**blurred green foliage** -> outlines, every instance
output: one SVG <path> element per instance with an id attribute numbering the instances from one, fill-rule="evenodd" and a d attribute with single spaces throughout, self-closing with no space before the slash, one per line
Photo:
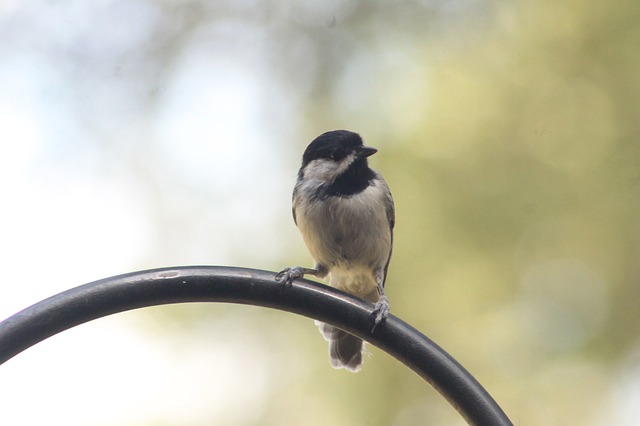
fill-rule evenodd
<path id="1" fill-rule="evenodd" d="M 251 24 L 263 31 L 272 54 L 270 72 L 280 91 L 267 94 L 274 103 L 281 97 L 295 100 L 296 114 L 290 117 L 296 141 L 290 155 L 295 158 L 312 137 L 325 130 L 344 127 L 358 131 L 381 152 L 372 160 L 391 185 L 397 205 L 396 244 L 387 285 L 393 312 L 425 332 L 448 350 L 481 381 L 518 425 L 608 424 L 615 410 L 612 394 L 620 378 L 639 367 L 628 361 L 638 352 L 640 221 L 640 157 L 638 103 L 640 98 L 638 2 L 608 3 L 535 1 L 531 2 L 333 2 L 330 7 L 302 4 L 258 6 Z M 329 369 L 323 340 L 310 323 L 288 321 L 278 340 L 298 363 L 310 364 L 293 378 L 284 370 L 279 373 L 285 386 L 276 384 L 256 424 L 355 425 L 386 425 L 463 424 L 456 412 L 419 378 L 375 348 L 358 376 Z M 304 251 L 271 267 L 311 261 Z M 263 315 L 279 327 L 281 318 L 271 313 Z M 244 11 L 233 17 L 246 25 Z"/>
<path id="2" fill-rule="evenodd" d="M 380 6 L 339 21 L 339 28 L 357 41 L 355 48 L 327 66 L 316 91 L 306 102 L 308 129 L 336 122 L 333 127 L 357 125 L 369 143 L 383 149 L 373 160 L 391 184 L 397 206 L 396 244 L 387 288 L 394 312 L 433 337 L 476 374 L 518 425 L 605 424 L 614 417 L 610 392 L 617 378 L 634 372 L 628 361 L 638 351 L 640 222 L 639 59 L 638 3 L 533 2 L 457 2 L 455 7 L 452 2 L 432 2 L 431 8 L 395 3 L 392 11 Z M 389 425 L 452 424 L 456 415 L 433 406 L 438 398 L 375 350 L 360 377 L 341 375 L 328 383 L 331 411 L 341 406 L 346 414 L 328 423 Z M 322 49 L 321 58 L 334 58 Z"/>

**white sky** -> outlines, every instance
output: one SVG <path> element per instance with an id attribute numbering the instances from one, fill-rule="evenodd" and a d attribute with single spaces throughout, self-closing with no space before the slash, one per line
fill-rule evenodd
<path id="1" fill-rule="evenodd" d="M 166 208 L 172 230 L 160 230 L 144 183 L 137 182 L 135 171 L 128 170 L 127 146 L 137 142 L 119 140 L 113 150 L 102 150 L 85 119 L 110 126 L 127 116 L 99 117 L 93 113 L 131 108 L 107 87 L 96 87 L 97 100 L 87 100 L 87 117 L 78 117 L 73 91 L 85 82 L 72 80 L 59 65 L 36 47 L 10 49 L 6 44 L 0 48 L 0 192 L 4 207 L 0 211 L 0 256 L 3 268 L 3 283 L 0 287 L 0 320 L 57 292 L 94 280 L 147 267 L 205 263 L 229 264 L 234 262 L 233 253 L 219 247 L 241 248 L 263 268 L 278 256 L 276 233 L 269 225 L 278 214 L 290 222 L 289 198 L 296 167 L 282 174 L 284 158 L 272 154 L 259 117 L 260 76 L 250 67 L 238 72 L 233 56 L 220 64 L 205 60 L 197 49 L 187 53 L 162 94 L 154 117 L 135 117 L 104 137 L 140 135 L 153 138 L 143 159 L 156 164 L 144 164 L 160 178 L 160 196 L 176 204 L 175 211 Z M 265 389 L 267 369 L 256 356 L 249 362 L 242 362 L 256 347 L 249 350 L 242 339 L 229 338 L 226 343 L 191 341 L 187 345 L 194 350 L 176 351 L 174 343 L 148 336 L 135 325 L 139 312 L 98 320 L 53 337 L 15 357 L 0 368 L 0 424 L 15 425 L 53 424 L 78 425 L 105 425 L 162 422 L 186 424 L 228 420 L 247 421 L 255 416 Z M 72 2 L 44 12 L 55 15 L 35 19 L 49 22 L 70 17 L 82 21 L 92 10 Z M 80 26 L 52 35 L 61 43 L 76 43 L 78 32 L 89 30 Z M 194 200 L 180 188 L 209 186 L 210 199 Z M 179 256 L 163 255 L 154 258 L 157 243 L 169 246 L 174 242 Z M 11 2 L 0 7 L 0 20 L 12 18 Z M 130 42 L 131 35 L 124 34 L 118 43 Z M 180 240 L 172 240 L 184 229 L 186 235 Z M 296 234 L 292 223 L 287 239 Z M 252 245 L 246 244 L 248 234 L 254 237 Z M 16 12 L 26 12 L 13 2 Z M 235 241 L 234 236 L 244 236 L 244 241 Z M 218 337 L 224 330 L 211 330 Z M 203 377 L 217 377 L 213 383 Z"/>

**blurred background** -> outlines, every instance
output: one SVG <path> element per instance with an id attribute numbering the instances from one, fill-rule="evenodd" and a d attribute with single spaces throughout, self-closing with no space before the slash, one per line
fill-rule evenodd
<path id="1" fill-rule="evenodd" d="M 289 264 L 313 264 L 291 219 L 290 196 L 304 147 L 319 133 L 338 128 L 353 129 L 380 152 L 370 160 L 392 187 L 397 213 L 395 248 L 387 284 L 392 312 L 430 336 L 474 374 L 518 425 L 637 425 L 640 421 L 640 54 L 640 2 L 420 0 L 402 2 L 242 0 L 231 1 L 165 0 L 28 1 L 3 0 L 0 4 L 0 260 L 0 320 L 56 292 L 112 275 L 155 267 L 202 264 L 246 266 L 276 271 Z M 463 421 L 441 396 L 409 370 L 373 346 L 359 374 L 330 369 L 325 342 L 310 319 L 262 308 L 217 304 L 191 304 L 153 308 L 116 315 L 74 328 L 33 347 L 0 367 L 0 423 L 10 425 L 56 424 L 75 425 L 462 425 Z"/>

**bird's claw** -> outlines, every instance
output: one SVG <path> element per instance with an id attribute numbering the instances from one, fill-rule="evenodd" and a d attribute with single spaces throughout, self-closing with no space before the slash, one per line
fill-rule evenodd
<path id="1" fill-rule="evenodd" d="M 301 267 L 287 267 L 282 270 L 276 275 L 275 279 L 278 283 L 290 286 L 292 284 L 293 280 L 299 278 L 303 277 L 304 273 Z"/>
<path id="2" fill-rule="evenodd" d="M 390 310 L 390 305 L 387 298 L 383 295 L 375 304 L 371 316 L 374 316 L 374 325 L 371 332 L 375 331 L 376 327 L 380 324 L 389 316 Z"/>

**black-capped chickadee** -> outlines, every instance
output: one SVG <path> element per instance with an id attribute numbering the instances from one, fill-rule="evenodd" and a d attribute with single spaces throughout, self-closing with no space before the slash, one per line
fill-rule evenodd
<path id="1" fill-rule="evenodd" d="M 374 303 L 374 328 L 389 315 L 389 303 L 384 291 L 385 280 L 392 251 L 395 215 L 393 199 L 388 186 L 381 175 L 369 167 L 367 158 L 378 151 L 373 148 L 364 146 L 361 137 L 356 133 L 344 130 L 337 130 L 324 133 L 311 142 L 304 152 L 301 166 L 293 193 L 293 217 L 312 256 L 316 262 L 315 268 L 287 267 L 275 277 L 281 283 L 291 284 L 292 280 L 310 274 L 320 278 L 330 276 L 330 285 Z M 344 368 L 351 371 L 360 371 L 364 341 L 330 325 L 318 322 L 320 330 L 329 344 L 331 364 L 335 368 Z"/>

